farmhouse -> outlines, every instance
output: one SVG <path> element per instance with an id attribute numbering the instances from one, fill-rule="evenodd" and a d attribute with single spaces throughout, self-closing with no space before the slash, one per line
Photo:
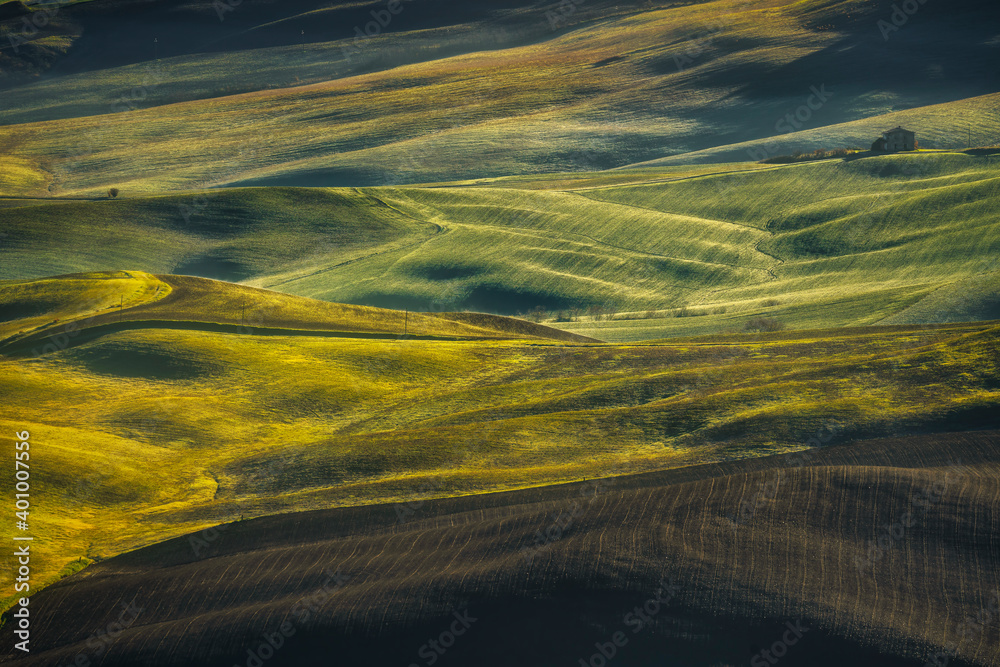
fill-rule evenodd
<path id="1" fill-rule="evenodd" d="M 884 132 L 881 138 L 877 140 L 873 145 L 873 150 L 889 152 L 908 151 L 916 150 L 916 137 L 915 132 L 910 131 L 898 126 L 895 128 Z"/>

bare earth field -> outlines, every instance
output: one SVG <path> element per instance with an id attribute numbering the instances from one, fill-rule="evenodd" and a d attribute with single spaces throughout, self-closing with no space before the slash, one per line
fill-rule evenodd
<path id="1" fill-rule="evenodd" d="M 1 507 L 0 663 L 46 667 L 450 667 L 1000 667 L 1000 69 L 1000 8 L 989 0 L 519 0 L 0 0 L 0 503 Z M 914 132 L 912 150 L 885 152 L 892 127 Z"/>
<path id="2" fill-rule="evenodd" d="M 851 443 L 798 454 L 505 493 L 434 501 L 310 512 L 231 523 L 126 554 L 90 568 L 34 597 L 44 647 L 23 664 L 65 664 L 82 654 L 105 665 L 231 665 L 274 654 L 267 664 L 422 664 L 464 665 L 575 664 L 603 651 L 622 665 L 744 664 L 767 649 L 795 665 L 919 665 L 936 655 L 952 664 L 997 664 L 1000 629 L 998 433 L 982 431 Z M 104 653 L 100 630 L 124 621 L 128 627 Z"/>

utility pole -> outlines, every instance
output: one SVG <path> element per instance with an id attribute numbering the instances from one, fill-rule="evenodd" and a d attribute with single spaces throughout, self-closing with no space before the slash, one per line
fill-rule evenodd
<path id="1" fill-rule="evenodd" d="M 408 323 L 408 310 L 407 308 L 404 312 L 404 332 L 403 336 L 405 337 L 407 335 Z"/>
<path id="2" fill-rule="evenodd" d="M 245 297 L 244 297 L 241 303 L 241 326 L 243 326 L 245 321 Z"/>

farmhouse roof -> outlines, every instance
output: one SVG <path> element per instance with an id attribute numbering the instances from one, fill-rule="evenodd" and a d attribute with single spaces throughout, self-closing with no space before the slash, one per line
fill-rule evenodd
<path id="1" fill-rule="evenodd" d="M 895 132 L 915 133 L 913 132 L 905 129 L 900 126 L 896 126 L 898 127 L 885 131 L 884 134 L 887 134 Z"/>

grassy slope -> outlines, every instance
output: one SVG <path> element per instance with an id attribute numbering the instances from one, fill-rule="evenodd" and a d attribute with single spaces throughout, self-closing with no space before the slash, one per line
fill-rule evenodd
<path id="1" fill-rule="evenodd" d="M 79 558 L 100 558 L 218 521 L 296 509 L 482 492 L 631 470 L 654 469 L 800 448 L 830 418 L 846 425 L 848 435 L 948 427 L 991 418 L 997 405 L 997 330 L 993 324 L 918 328 L 721 337 L 643 345 L 563 346 L 535 341 L 434 342 L 235 335 L 176 329 L 119 331 L 40 358 L 0 358 L 0 383 L 11 392 L 9 429 L 30 428 L 44 463 L 38 477 L 63 504 L 36 512 L 38 579 L 52 578 Z M 149 272 L 197 271 L 323 298 L 440 308 L 502 303 L 500 310 L 612 302 L 637 312 L 680 305 L 727 307 L 726 313 L 696 318 L 574 324 L 571 329 L 614 341 L 735 330 L 751 315 L 765 312 L 797 327 L 981 318 L 996 310 L 996 162 L 955 156 L 904 156 L 854 162 L 799 165 L 744 176 L 720 175 L 652 185 L 628 184 L 679 175 L 669 170 L 532 177 L 436 189 L 238 190 L 98 202 L 4 201 L 0 216 L 4 278 L 137 266 Z M 849 25 L 827 30 L 817 2 L 782 3 L 737 17 L 728 1 L 615 16 L 539 44 L 449 58 L 302 87 L 162 106 L 122 114 L 0 127 L 0 193 L 92 195 L 118 184 L 128 195 L 232 183 L 406 182 L 612 166 L 769 134 L 775 118 L 801 103 L 819 73 L 851 72 L 850 58 L 871 63 L 876 47 L 856 49 Z M 143 64 L 73 77 L 66 100 L 52 99 L 65 81 L 8 93 L 18 121 L 37 113 L 69 117 L 113 104 L 122 90 L 140 90 L 139 106 L 162 104 L 178 94 L 217 94 L 222 77 L 243 54 L 180 56 L 156 71 Z M 81 306 L 110 311 L 123 291 L 138 301 L 161 297 L 156 288 L 195 284 L 137 273 L 69 287 L 4 284 L 9 331 L 47 326 Z M 848 637 L 893 636 L 892 648 L 944 641 L 942 614 L 927 607 L 897 612 L 906 596 L 846 594 L 841 607 L 819 613 L 808 594 L 796 600 Z M 254 328 L 375 317 L 375 311 L 306 304 L 233 287 L 198 303 L 170 301 L 145 306 L 149 318 L 235 322 L 236 296 L 255 294 Z M 795 148 L 851 144 L 887 121 L 915 123 L 930 142 L 961 144 L 969 113 L 978 114 L 977 136 L 995 131 L 995 95 L 793 137 Z M 815 120 L 826 125 L 927 102 L 907 84 L 875 97 L 862 80 Z M 252 90 L 271 76 L 321 78 L 336 43 L 311 50 L 274 48 L 243 84 Z M 894 507 L 928 477 L 835 469 L 816 483 L 823 489 L 886 483 L 894 503 L 866 496 L 860 507 Z M 961 573 L 990 571 L 991 561 L 933 568 L 938 579 L 920 586 L 962 607 Z M 939 43 L 964 48 L 934 66 L 989 62 L 990 49 L 966 25 Z M 678 72 L 672 60 L 707 23 L 721 18 L 724 32 L 690 71 Z M 494 321 L 419 317 L 428 332 L 477 335 Z M 747 540 L 779 540 L 788 509 L 779 507 L 767 528 Z M 977 497 L 955 496 L 942 522 L 958 520 L 958 506 L 995 510 Z M 721 586 L 730 591 L 761 577 L 754 562 Z M 991 91 L 985 74 L 975 89 L 941 88 L 938 99 Z M 927 571 L 927 552 L 913 551 L 899 571 Z M 818 555 L 790 539 L 784 552 L 791 563 Z M 414 33 L 394 43 L 402 52 L 436 37 Z M 705 554 L 705 567 L 736 571 L 724 554 Z M 762 597 L 791 590 L 771 572 Z M 746 88 L 746 81 L 782 81 L 775 89 Z M 398 330 L 399 314 L 381 312 L 387 329 Z M 820 557 L 858 545 L 836 540 Z M 742 491 L 760 480 L 746 478 L 725 483 Z M 594 552 L 581 551 L 570 560 L 594 563 Z M 845 495 L 817 497 L 833 507 Z M 683 502 L 673 524 L 690 517 Z M 426 539 L 460 539 L 447 531 Z"/>
<path id="2" fill-rule="evenodd" d="M 141 272 L 121 272 L 117 274 L 80 274 L 36 281 L 0 281 L 0 351 L 13 356 L 30 350 L 36 357 L 40 350 L 59 348 L 111 332 L 126 331 L 139 328 L 197 328 L 201 330 L 270 335 L 353 335 L 393 338 L 408 336 L 478 339 L 531 338 L 577 342 L 596 342 L 586 338 L 525 321 L 470 313 L 442 314 L 402 313 L 397 311 L 325 302 L 234 284 L 188 276 L 155 276 Z"/>
<path id="3" fill-rule="evenodd" d="M 546 32 L 543 41 L 440 58 L 431 51 L 425 61 L 370 73 L 344 72 L 334 66 L 323 81 L 293 88 L 266 89 L 278 64 L 303 61 L 303 75 L 312 80 L 318 73 L 305 64 L 315 46 L 303 46 L 304 54 L 289 51 L 230 53 L 164 60 L 154 74 L 146 64 L 83 74 L 84 80 L 66 82 L 69 98 L 52 93 L 60 87 L 8 93 L 13 108 L 29 114 L 52 104 L 79 106 L 59 111 L 65 119 L 0 127 L 0 147 L 51 177 L 53 193 L 98 194 L 113 185 L 136 194 L 220 184 L 323 185 L 395 183 L 612 167 L 775 134 L 774 121 L 804 103 L 812 85 L 827 84 L 836 95 L 810 122 L 814 128 L 997 91 L 996 74 L 984 64 L 996 56 L 980 14 L 990 9 L 979 0 L 964 0 L 964 13 L 927 8 L 921 16 L 934 22 L 934 35 L 927 39 L 928 24 L 911 23 L 903 38 L 886 42 L 871 37 L 875 17 L 892 3 L 838 2 L 821 17 L 810 15 L 803 3 L 775 2 L 750 12 L 740 0 L 719 0 L 682 6 L 601 8 L 597 16 L 570 30 Z M 259 91 L 218 97 L 218 83 L 237 63 L 261 57 Z M 965 134 L 967 114 L 922 116 L 921 132 L 948 144 Z M 508 10 L 519 26 L 545 27 L 545 7 L 532 5 Z M 177 88 L 204 89 L 205 99 L 163 105 Z M 890 83 L 870 68 L 850 65 L 907 63 Z M 94 112 L 102 98 L 106 109 L 138 107 L 133 111 L 69 118 Z M 942 73 L 930 95 L 923 72 L 935 68 Z M 692 62 L 679 69 L 674 58 L 699 50 Z M 22 183 L 20 193 L 41 192 L 37 183 Z M 384 44 L 369 44 L 365 50 L 386 54 Z M 851 14 L 850 21 L 832 21 L 837 12 Z M 414 52 L 401 36 L 398 49 Z M 704 39 L 709 28 L 719 30 L 710 41 Z M 462 40 L 468 31 L 455 27 Z"/>
<path id="4" fill-rule="evenodd" d="M 843 437 L 988 424 L 998 402 L 998 329 L 995 323 L 924 329 L 912 327 L 722 337 L 643 345 L 587 345 L 539 340 L 431 341 L 232 334 L 180 329 L 123 330 L 85 341 L 83 336 L 61 351 L 0 357 L 0 381 L 7 395 L 3 428 L 31 430 L 37 481 L 60 501 L 38 507 L 32 516 L 38 542 L 37 581 L 43 581 L 77 559 L 106 557 L 214 522 L 294 510 L 475 493 L 601 476 L 616 471 L 652 470 L 800 449 L 832 420 L 844 425 Z M 234 309 L 235 299 L 223 293 L 201 317 L 210 320 Z M 147 309 L 181 308 L 168 296 Z M 179 293 L 186 281 L 163 277 L 165 281 Z M 298 300 L 290 299 L 286 314 L 294 315 Z"/>
<path id="5" fill-rule="evenodd" d="M 153 276 L 139 272 L 112 272 L 105 274 L 95 274 L 75 276 L 62 276 L 50 279 L 0 282 L 0 342 L 6 342 L 11 337 L 58 328 L 59 321 L 66 323 L 127 306 L 131 308 L 168 294 L 169 286 Z"/>
<path id="6" fill-rule="evenodd" d="M 533 3 L 494 3 L 472 6 L 450 0 L 405 3 L 404 15 L 355 51 L 344 51 L 354 37 L 353 25 L 364 26 L 385 3 L 327 2 L 318 7 L 313 0 L 250 4 L 235 11 L 223 11 L 224 21 L 218 19 L 218 6 L 186 1 L 146 3 L 126 14 L 124 5 L 139 4 L 112 0 L 89 0 L 91 7 L 61 12 L 62 23 L 45 27 L 21 49 L 41 51 L 47 37 L 66 33 L 66 23 L 74 29 L 68 33 L 73 51 L 59 62 L 27 56 L 17 59 L 10 49 L 0 49 L 0 64 L 20 64 L 0 73 L 0 85 L 6 86 L 9 104 L 0 110 L 1 124 L 15 124 L 103 114 L 128 108 L 139 108 L 321 82 L 488 48 L 516 46 L 550 38 L 552 32 Z M 577 25 L 617 11 L 607 3 L 597 0 L 565 20 L 567 25 Z M 52 73 L 35 81 L 26 80 L 17 70 L 42 70 L 55 64 Z M 20 27 L 19 18 L 0 26 L 9 29 Z M 254 68 L 242 67 L 248 57 L 254 60 Z M 119 37 L 111 46 L 108 36 Z M 155 26 L 156 48 L 151 44 Z"/>
<path id="7" fill-rule="evenodd" d="M 854 147 L 868 149 L 874 139 L 887 129 L 899 126 L 916 130 L 921 148 L 959 147 L 993 145 L 1000 143 L 1000 94 L 990 94 L 961 100 L 893 112 L 843 123 L 827 124 L 759 139 L 714 147 L 657 159 L 631 166 L 626 169 L 673 165 L 682 165 L 688 168 L 704 163 L 723 163 L 742 160 L 755 160 L 791 154 L 796 151 L 809 152 L 819 149 Z"/>
<path id="8" fill-rule="evenodd" d="M 538 305 L 551 309 L 613 304 L 623 312 L 615 322 L 569 322 L 558 326 L 599 339 L 624 341 L 740 330 L 749 318 L 765 314 L 797 329 L 897 321 L 946 321 L 960 311 L 970 320 L 998 317 L 990 286 L 995 280 L 1000 242 L 995 225 L 1000 188 L 997 157 L 942 152 L 817 162 L 750 170 L 727 166 L 655 169 L 465 183 L 419 188 L 313 189 L 253 188 L 102 202 L 13 202 L 1 209 L 3 277 L 40 277 L 48 274 L 136 267 L 153 273 L 197 273 L 330 301 L 422 310 L 520 313 Z M 698 312 L 726 311 L 693 318 L 669 317 L 682 304 Z M 980 287 L 966 291 L 958 286 L 971 279 Z"/>
<path id="9" fill-rule="evenodd" d="M 328 191 L 322 190 L 269 189 L 167 195 L 136 200 L 108 201 L 18 202 L 28 207 L 0 210 L 4 256 L 3 278 L 28 278 L 65 273 L 136 267 L 155 273 L 185 272 L 187 268 L 207 277 L 239 280 L 251 275 L 276 272 L 291 263 L 307 272 L 327 267 L 331 254 L 344 264 L 356 256 L 412 245 L 433 236 L 435 226 L 400 215 L 376 199 L 351 190 Z"/>
<path id="10" fill-rule="evenodd" d="M 116 619 L 122 602 L 146 608 L 103 657 L 102 664 L 229 665 L 242 660 L 285 621 L 297 631 L 268 664 L 313 664 L 333 654 L 350 664 L 405 664 L 454 620 L 453 611 L 467 611 L 477 621 L 444 655 L 441 665 L 571 665 L 621 629 L 629 639 L 614 661 L 628 667 L 653 664 L 738 665 L 782 636 L 791 618 L 808 633 L 788 649 L 787 664 L 919 666 L 940 650 L 956 665 L 994 665 L 998 659 L 997 471 L 997 431 L 857 443 L 810 452 L 810 458 L 779 457 L 578 484 L 424 503 L 398 519 L 399 506 L 384 505 L 306 513 L 242 522 L 150 547 L 100 564 L 38 595 L 32 602 L 53 611 L 38 618 L 38 654 L 25 664 L 60 664 L 81 650 L 91 629 L 76 622 L 84 614 L 96 629 Z M 647 607 L 655 619 L 635 633 L 625 614 L 658 594 L 665 605 Z M 550 533 L 550 541 L 526 560 L 539 530 Z M 895 539 L 883 541 L 884 525 L 898 525 Z M 334 587 L 333 573 L 348 577 Z"/>
<path id="11" fill-rule="evenodd" d="M 1000 248 L 996 224 L 998 186 L 995 158 L 927 154 L 825 162 L 754 174 L 707 177 L 660 186 L 639 186 L 583 192 L 587 197 L 679 215 L 736 222 L 764 231 L 768 236 L 756 249 L 774 258 L 770 281 L 720 292 L 704 290 L 688 302 L 709 305 L 725 299 L 738 306 L 771 296 L 778 306 L 759 308 L 755 311 L 798 325 L 891 322 L 897 313 L 935 292 L 936 306 L 909 310 L 911 320 L 944 321 L 959 309 L 970 319 L 992 317 L 997 307 L 988 287 L 996 281 Z M 622 335 L 642 335 L 611 331 L 626 325 L 604 323 L 572 329 L 613 340 Z M 964 280 L 974 280 L 980 287 L 974 294 L 956 288 Z M 683 331 L 686 324 L 667 324 L 668 330 Z M 728 315 L 719 317 L 724 322 L 736 319 Z"/>

